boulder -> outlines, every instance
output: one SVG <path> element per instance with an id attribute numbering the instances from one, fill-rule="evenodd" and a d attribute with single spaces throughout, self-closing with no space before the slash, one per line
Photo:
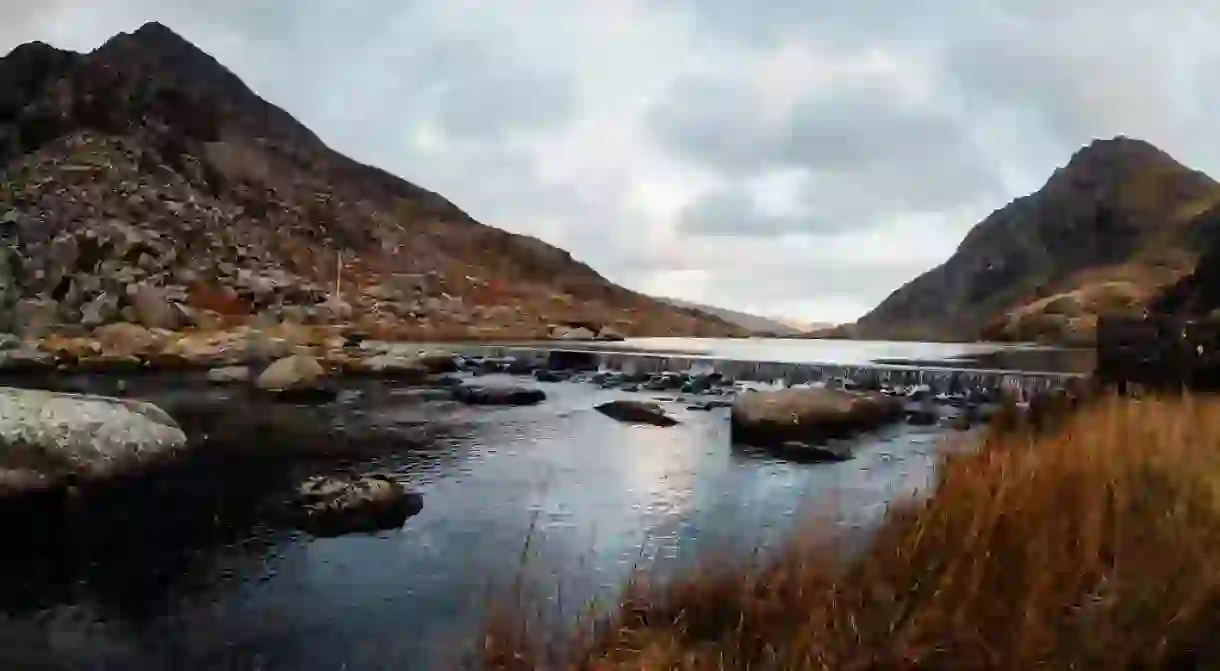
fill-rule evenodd
<path id="1" fill-rule="evenodd" d="M 250 369 L 245 366 L 229 366 L 227 367 L 215 368 L 208 371 L 206 377 L 209 382 L 215 384 L 227 384 L 248 382 L 250 378 Z"/>
<path id="2" fill-rule="evenodd" d="M 283 397 L 293 397 L 327 399 L 335 397 L 335 393 L 328 388 L 326 371 L 315 357 L 303 355 L 294 355 L 277 360 L 259 375 L 255 382 L 257 389 Z"/>
<path id="3" fill-rule="evenodd" d="M 131 400 L 23 389 L 0 388 L 0 496 L 30 493 L 67 485 L 107 481 L 141 473 L 147 468 L 165 463 L 185 454 L 187 443 L 186 436 L 176 422 L 160 408 L 150 404 Z"/>
<path id="4" fill-rule="evenodd" d="M 94 327 L 114 321 L 120 317 L 119 299 L 117 293 L 103 292 L 81 307 L 81 324 L 87 327 Z"/>
<path id="5" fill-rule="evenodd" d="M 514 406 L 533 405 L 545 400 L 546 394 L 541 389 L 510 386 L 489 386 L 463 385 L 453 389 L 453 399 L 471 405 L 501 405 Z"/>
<path id="6" fill-rule="evenodd" d="M 648 402 L 631 400 L 614 400 L 595 407 L 597 411 L 611 418 L 624 422 L 636 424 L 646 424 L 663 427 L 675 426 L 679 422 L 665 413 L 663 409 L 657 404 Z"/>
<path id="7" fill-rule="evenodd" d="M 148 328 L 157 328 L 171 330 L 177 330 L 183 326 L 183 314 L 166 296 L 162 289 L 147 285 L 140 285 L 130 299 L 137 321 L 142 325 Z"/>
<path id="8" fill-rule="evenodd" d="M 843 437 L 876 428 L 903 418 L 903 404 L 901 400 L 878 393 L 860 392 L 823 388 L 792 388 L 776 391 L 761 391 L 739 395 L 734 403 L 731 414 L 731 433 L 734 441 L 754 445 L 779 445 L 789 441 L 816 442 L 831 438 Z"/>
<path id="9" fill-rule="evenodd" d="M 367 532 L 401 527 L 408 517 L 421 512 L 423 505 L 422 496 L 416 493 L 408 493 L 401 484 L 384 475 L 371 475 L 358 478 L 344 478 L 329 476 L 316 476 L 308 479 L 299 486 L 296 498 L 290 503 L 290 509 L 298 527 L 317 535 L 332 536 L 358 532 Z"/>

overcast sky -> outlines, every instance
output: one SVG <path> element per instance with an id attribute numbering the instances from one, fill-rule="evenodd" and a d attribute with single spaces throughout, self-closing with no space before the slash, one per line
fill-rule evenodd
<path id="1" fill-rule="evenodd" d="M 1188 164 L 1219 176 L 1220 2 L 1122 0 L 1069 3 L 1047 0 L 854 0 L 580 0 L 364 0 L 211 0 L 172 7 L 164 0 L 0 0 L 0 52 L 32 39 L 89 51 L 114 33 L 158 19 L 218 58 L 260 94 L 288 110 L 335 148 L 443 194 L 484 223 L 535 236 L 567 249 L 613 280 L 635 289 L 764 314 L 836 322 L 855 319 L 903 282 L 946 259 L 971 225 L 1015 196 L 1034 190 L 1081 145 L 1094 138 L 1125 134 L 1149 140 Z"/>

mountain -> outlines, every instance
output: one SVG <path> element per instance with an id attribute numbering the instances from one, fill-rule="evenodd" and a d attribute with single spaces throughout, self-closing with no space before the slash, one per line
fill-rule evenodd
<path id="1" fill-rule="evenodd" d="M 119 320 L 137 320 L 173 328 L 222 326 L 260 316 L 291 321 L 339 323 L 385 338 L 491 337 L 529 338 L 546 334 L 549 324 L 586 323 L 609 326 L 625 335 L 733 335 L 742 329 L 704 313 L 675 307 L 615 285 L 564 251 L 538 240 L 481 224 L 440 195 L 337 153 L 287 112 L 255 95 L 234 73 L 165 26 L 153 23 L 113 38 L 91 53 L 78 54 L 35 42 L 18 47 L 0 61 L 0 251 L 0 331 L 90 327 Z"/>
<path id="2" fill-rule="evenodd" d="M 690 309 L 705 313 L 733 324 L 753 334 L 771 334 L 780 336 L 795 335 L 805 332 L 805 330 L 784 321 L 747 313 L 671 298 L 657 299 L 683 309 Z"/>
<path id="3" fill-rule="evenodd" d="M 1063 343 L 1088 343 L 1094 338 L 1097 313 L 1140 310 L 1193 268 L 1203 244 L 1199 230 L 1203 216 L 1220 202 L 1220 185 L 1202 173 L 1185 167 L 1149 143 L 1121 136 L 1107 140 L 1097 140 L 1076 152 L 1065 166 L 1056 170 L 1041 189 L 1000 208 L 974 227 L 946 262 L 902 286 L 849 329 L 853 336 L 869 338 L 1034 340 Z"/>

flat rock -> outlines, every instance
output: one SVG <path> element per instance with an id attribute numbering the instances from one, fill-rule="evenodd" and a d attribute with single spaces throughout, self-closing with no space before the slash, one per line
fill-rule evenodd
<path id="1" fill-rule="evenodd" d="M 471 405 L 491 405 L 514 406 L 533 405 L 541 402 L 546 399 L 546 393 L 540 389 L 511 386 L 482 386 L 466 384 L 453 389 L 452 393 L 455 400 Z"/>
<path id="2" fill-rule="evenodd" d="M 596 406 L 597 411 L 609 417 L 626 423 L 643 424 L 664 427 L 674 426 L 680 422 L 665 413 L 661 406 L 655 403 L 631 400 L 615 400 Z"/>
<path id="3" fill-rule="evenodd" d="M 0 495 L 12 495 L 53 488 L 72 482 L 80 483 L 108 480 L 134 474 L 185 453 L 187 442 L 185 434 L 170 416 L 154 405 L 137 401 L 97 396 L 57 393 L 38 390 L 0 388 Z"/>

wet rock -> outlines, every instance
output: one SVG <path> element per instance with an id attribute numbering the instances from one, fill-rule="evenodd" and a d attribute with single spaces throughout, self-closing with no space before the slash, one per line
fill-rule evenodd
<path id="1" fill-rule="evenodd" d="M 540 382 L 548 382 L 555 383 L 569 380 L 572 376 L 571 372 L 567 371 L 539 370 L 535 370 L 534 375 L 535 379 Z"/>
<path id="2" fill-rule="evenodd" d="M 684 381 L 680 388 L 683 393 L 696 394 L 703 394 L 710 390 L 711 386 L 711 380 L 703 376 L 694 376 Z"/>
<path id="3" fill-rule="evenodd" d="M 417 362 L 426 369 L 429 374 L 438 374 L 453 373 L 459 371 L 458 359 L 457 355 L 447 352 L 425 352 L 416 357 Z"/>
<path id="4" fill-rule="evenodd" d="M 291 505 L 291 513 L 299 527 L 316 535 L 329 536 L 398 528 L 411 516 L 419 513 L 424 505 L 421 494 L 407 492 L 401 484 L 384 475 L 371 475 L 359 478 L 344 478 L 329 476 L 316 476 L 308 479 L 299 486 L 296 498 Z"/>
<path id="5" fill-rule="evenodd" d="M 806 463 L 839 462 L 849 460 L 853 456 L 849 448 L 841 445 L 821 443 L 815 444 L 798 441 L 785 441 L 779 445 L 771 447 L 769 451 L 776 456 L 787 460 Z"/>
<path id="6" fill-rule="evenodd" d="M 638 424 L 646 424 L 663 427 L 673 426 L 679 423 L 675 418 L 669 417 L 658 404 L 641 401 L 627 400 L 616 400 L 599 405 L 595 409 L 604 415 L 623 422 Z"/>
<path id="7" fill-rule="evenodd" d="M 932 402 L 930 398 L 924 397 L 923 401 L 907 403 L 904 408 L 907 423 L 916 426 L 931 426 L 936 424 L 940 418 L 941 414 L 936 404 Z"/>
<path id="8" fill-rule="evenodd" d="M 0 351 L 0 372 L 13 374 L 20 373 L 29 373 L 48 370 L 55 368 L 57 361 L 54 353 L 35 349 L 20 348 L 20 349 Z"/>
<path id="9" fill-rule="evenodd" d="M 336 392 L 328 387 L 326 371 L 315 357 L 303 355 L 293 355 L 276 361 L 259 375 L 255 382 L 256 388 L 280 397 L 307 400 L 328 400 L 334 398 Z"/>
<path id="10" fill-rule="evenodd" d="M 732 437 L 735 441 L 757 445 L 774 445 L 790 441 L 817 442 L 830 438 L 842 437 L 874 429 L 903 417 L 903 404 L 901 400 L 876 393 L 855 392 L 823 388 L 792 388 L 776 391 L 761 391 L 739 395 L 734 403 L 731 416 Z"/>
<path id="11" fill-rule="evenodd" d="M 144 402 L 96 396 L 55 393 L 38 390 L 0 388 L 0 496 L 27 493 L 54 488 L 71 483 L 82 484 L 116 479 L 137 474 L 150 467 L 162 464 L 184 454 L 187 446 L 186 436 L 176 422 L 160 408 Z"/>
<path id="12" fill-rule="evenodd" d="M 568 351 L 555 350 L 548 352 L 546 368 L 551 370 L 592 371 L 598 370 L 599 364 L 597 353 L 588 351 Z"/>
<path id="13" fill-rule="evenodd" d="M 250 368 L 244 366 L 228 366 L 230 367 L 215 368 L 208 371 L 205 378 L 212 384 L 226 384 L 243 383 L 248 382 L 251 376 Z"/>
<path id="14" fill-rule="evenodd" d="M 546 394 L 541 389 L 510 386 L 480 386 L 466 384 L 453 389 L 453 399 L 471 405 L 491 405 L 514 406 L 533 405 L 541 402 L 546 399 Z"/>
<path id="15" fill-rule="evenodd" d="M 731 408 L 733 405 L 733 401 L 722 399 L 713 399 L 704 401 L 688 406 L 691 410 L 710 411 L 719 408 Z"/>

